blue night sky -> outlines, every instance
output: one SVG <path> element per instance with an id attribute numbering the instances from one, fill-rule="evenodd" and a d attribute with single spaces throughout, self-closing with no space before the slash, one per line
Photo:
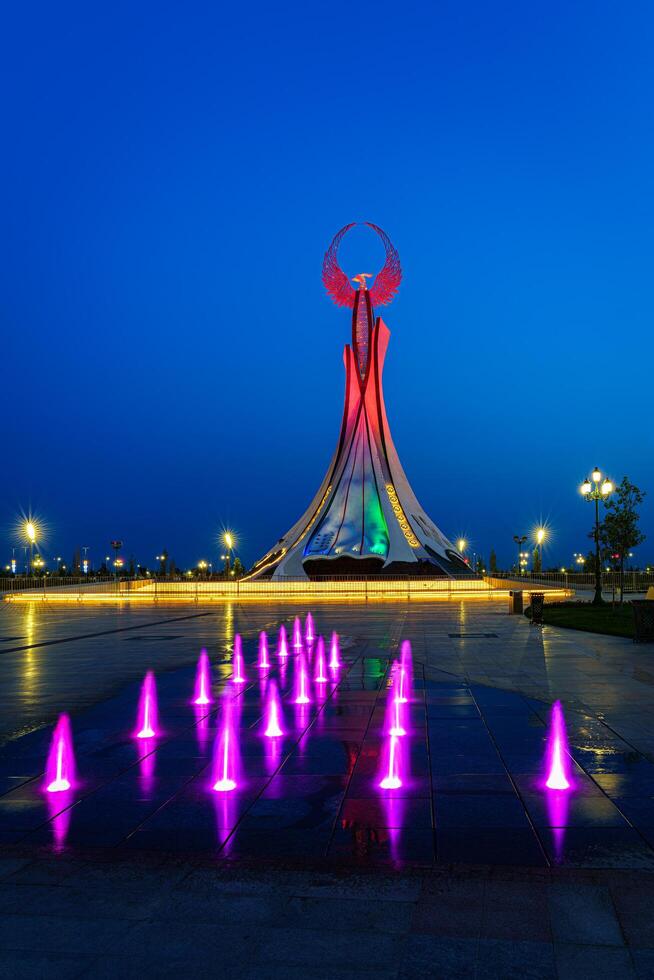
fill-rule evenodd
<path id="1" fill-rule="evenodd" d="M 16 514 L 31 507 L 50 524 L 44 552 L 71 557 L 75 546 L 88 545 L 96 562 L 113 536 L 144 564 L 166 546 L 180 564 L 216 559 L 218 529 L 233 526 L 246 564 L 258 558 L 300 515 L 323 477 L 339 431 L 343 388 L 342 346 L 349 339 L 349 313 L 331 305 L 320 282 L 322 256 L 333 234 L 347 221 L 371 220 L 387 230 L 400 252 L 405 275 L 398 299 L 382 312 L 392 332 L 384 387 L 394 440 L 418 498 L 442 530 L 508 562 L 513 555 L 512 537 L 547 519 L 554 530 L 545 563 L 569 562 L 573 551 L 587 550 L 591 513 L 575 489 L 595 463 L 618 479 L 625 474 L 647 491 L 641 560 L 654 556 L 654 430 L 651 406 L 654 236 L 653 9 L 649 3 L 455 3 L 398 4 L 15 4 L 5 10 L 2 44 L 1 266 L 3 465 L 0 498 L 2 564 L 9 560 Z M 362 229 L 344 243 L 341 262 L 350 274 L 380 267 L 381 245 Z"/>

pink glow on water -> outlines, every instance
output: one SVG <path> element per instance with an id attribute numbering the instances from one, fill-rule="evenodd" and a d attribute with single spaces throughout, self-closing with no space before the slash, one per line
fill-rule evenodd
<path id="1" fill-rule="evenodd" d="M 147 671 L 141 689 L 138 708 L 136 737 L 140 739 L 154 738 L 158 733 L 158 713 L 156 683 L 153 671 Z"/>
<path id="2" fill-rule="evenodd" d="M 156 752 L 146 750 L 146 754 L 141 757 L 139 761 L 139 781 L 141 792 L 148 795 L 152 792 L 154 785 L 154 780 L 156 764 Z"/>
<path id="3" fill-rule="evenodd" d="M 379 802 L 380 810 L 382 814 L 382 818 L 383 826 L 391 830 L 399 832 L 402 828 L 408 827 L 407 808 L 407 801 L 405 797 L 389 796 L 382 796 Z"/>
<path id="4" fill-rule="evenodd" d="M 61 714 L 54 729 L 48 754 L 45 775 L 45 787 L 48 793 L 66 792 L 72 788 L 75 778 L 75 763 L 70 719 L 67 714 Z"/>
<path id="5" fill-rule="evenodd" d="M 241 635 L 236 634 L 234 638 L 233 659 L 233 674 L 232 679 L 234 683 L 239 684 L 245 683 L 247 679 L 245 674 Z"/>
<path id="6" fill-rule="evenodd" d="M 317 641 L 316 652 L 316 664 L 314 680 L 320 684 L 326 683 L 328 679 L 326 672 L 325 642 L 323 637 L 319 636 Z"/>
<path id="7" fill-rule="evenodd" d="M 233 722 L 231 701 L 225 700 L 222 713 L 221 723 L 215 746 L 213 764 L 213 790 L 220 793 L 232 791 L 237 788 L 238 752 L 237 734 Z"/>
<path id="8" fill-rule="evenodd" d="M 301 627 L 300 618 L 296 616 L 294 621 L 293 632 L 293 647 L 297 653 L 302 647 L 302 631 Z"/>
<path id="9" fill-rule="evenodd" d="M 547 774 L 546 787 L 551 790 L 567 790 L 571 788 L 570 767 L 570 759 L 567 748 L 567 738 L 564 717 L 561 702 L 557 700 L 552 707 L 549 736 L 548 737 L 546 756 L 546 768 Z"/>
<path id="10" fill-rule="evenodd" d="M 284 624 L 281 624 L 279 633 L 277 653 L 280 658 L 285 658 L 289 655 L 287 636 L 286 630 Z"/>
<path id="11" fill-rule="evenodd" d="M 301 652 L 296 662 L 295 679 L 295 685 L 294 698 L 295 704 L 301 705 L 310 703 L 310 699 L 308 691 L 308 674 L 305 655 Z"/>
<path id="12" fill-rule="evenodd" d="M 257 665 L 259 669 L 269 669 L 271 665 L 270 666 L 267 635 L 265 631 L 261 631 L 259 637 L 259 653 Z"/>
<path id="13" fill-rule="evenodd" d="M 193 704 L 199 706 L 207 705 L 211 703 L 210 691 L 211 689 L 210 674 L 210 664 L 207 652 L 204 648 L 200 654 L 197 667 L 194 694 Z"/>
<path id="14" fill-rule="evenodd" d="M 74 795 L 73 789 L 59 791 L 45 797 L 53 840 L 53 850 L 58 853 L 64 850 L 66 840 L 70 825 Z"/>
<path id="15" fill-rule="evenodd" d="M 402 780 L 400 774 L 400 748 L 398 736 L 390 734 L 387 755 L 387 764 L 385 768 L 385 773 L 379 784 L 380 788 L 387 790 L 395 790 L 401 788 L 402 784 Z"/>
<path id="16" fill-rule="evenodd" d="M 284 733 L 281 727 L 282 717 L 282 709 L 276 682 L 272 680 L 269 686 L 268 696 L 266 708 L 266 725 L 264 733 L 266 737 L 271 738 L 281 737 Z"/>
<path id="17" fill-rule="evenodd" d="M 210 736 L 209 722 L 210 720 L 209 715 L 203 706 L 193 704 L 193 709 L 196 721 L 195 731 L 199 749 L 201 754 L 204 755 Z"/>
<path id="18" fill-rule="evenodd" d="M 264 739 L 264 764 L 266 775 L 273 775 L 279 768 L 281 762 L 283 749 L 283 740 L 277 737 L 272 737 Z"/>
<path id="19" fill-rule="evenodd" d="M 211 795 L 215 818 L 216 842 L 218 846 L 224 845 L 221 854 L 227 855 L 232 847 L 233 839 L 232 833 L 241 814 L 240 812 L 238 796 L 229 793 L 219 792 Z"/>
<path id="20" fill-rule="evenodd" d="M 554 857 L 557 864 L 561 862 L 564 852 L 564 843 L 569 811 L 570 794 L 559 790 L 547 790 L 546 797 L 548 816 L 554 847 Z"/>
<path id="21" fill-rule="evenodd" d="M 339 643 L 339 639 L 337 633 L 333 631 L 331 640 L 330 655 L 329 667 L 332 671 L 336 671 L 340 669 L 341 665 Z"/>
<path id="22" fill-rule="evenodd" d="M 306 617 L 305 624 L 305 641 L 308 646 L 312 646 L 315 639 L 313 619 L 311 612 L 308 612 Z"/>

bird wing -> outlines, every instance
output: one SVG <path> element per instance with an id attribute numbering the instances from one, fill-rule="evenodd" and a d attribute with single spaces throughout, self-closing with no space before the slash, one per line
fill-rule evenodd
<path id="1" fill-rule="evenodd" d="M 398 290 L 402 277 L 402 271 L 398 252 L 392 244 L 388 236 L 381 228 L 370 222 L 366 222 L 367 226 L 376 232 L 383 242 L 386 254 L 385 264 L 376 277 L 373 285 L 370 290 L 370 297 L 373 307 L 390 303 Z"/>
<path id="2" fill-rule="evenodd" d="M 328 293 L 336 305 L 353 307 L 356 291 L 338 263 L 338 250 L 341 240 L 347 232 L 356 223 L 350 223 L 343 227 L 334 237 L 324 257 L 322 275 L 323 283 Z"/>

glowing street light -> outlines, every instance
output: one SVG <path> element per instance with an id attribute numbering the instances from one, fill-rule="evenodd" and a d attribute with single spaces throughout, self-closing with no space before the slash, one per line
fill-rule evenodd
<path id="1" fill-rule="evenodd" d="M 603 604 L 602 593 L 602 579 L 600 554 L 599 515 L 599 501 L 607 499 L 614 489 L 612 481 L 608 477 L 602 478 L 602 473 L 596 466 L 591 475 L 591 479 L 586 478 L 582 484 L 580 490 L 585 499 L 595 503 L 595 527 L 594 531 L 595 547 L 595 592 L 592 604 L 599 605 Z"/>
<path id="2" fill-rule="evenodd" d="M 29 561 L 28 574 L 31 575 L 32 571 L 34 546 L 37 539 L 38 527 L 35 521 L 31 517 L 24 522 L 22 530 L 25 537 L 28 543 L 30 551 L 30 557 Z"/>
<path id="3" fill-rule="evenodd" d="M 227 550 L 226 560 L 227 564 L 226 571 L 231 575 L 231 561 L 236 541 L 234 534 L 230 531 L 225 531 L 222 536 L 222 539 Z"/>
<path id="4" fill-rule="evenodd" d="M 535 535 L 538 551 L 540 570 L 542 574 L 543 568 L 543 543 L 547 536 L 547 529 L 543 526 L 539 526 L 536 530 Z"/>

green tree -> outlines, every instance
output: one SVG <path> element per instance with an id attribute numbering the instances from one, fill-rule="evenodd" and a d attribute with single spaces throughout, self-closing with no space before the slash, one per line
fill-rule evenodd
<path id="1" fill-rule="evenodd" d="M 489 557 L 489 568 L 491 573 L 494 573 L 498 571 L 497 562 L 497 558 L 495 550 L 491 549 Z"/>
<path id="2" fill-rule="evenodd" d="M 532 568 L 534 573 L 540 573 L 542 570 L 542 564 L 540 552 L 540 547 L 536 546 L 533 550 L 532 559 Z"/>
<path id="3" fill-rule="evenodd" d="M 638 510 L 646 494 L 625 476 L 615 489 L 612 498 L 605 503 L 605 516 L 600 526 L 600 540 L 602 545 L 610 554 L 618 554 L 620 591 L 620 603 L 623 603 L 624 569 L 625 558 L 631 549 L 636 547 L 645 540 L 645 536 L 639 529 L 640 516 Z"/>
<path id="4" fill-rule="evenodd" d="M 239 578 L 244 574 L 245 570 L 240 558 L 236 557 L 234 560 L 233 567 L 234 577 Z"/>

